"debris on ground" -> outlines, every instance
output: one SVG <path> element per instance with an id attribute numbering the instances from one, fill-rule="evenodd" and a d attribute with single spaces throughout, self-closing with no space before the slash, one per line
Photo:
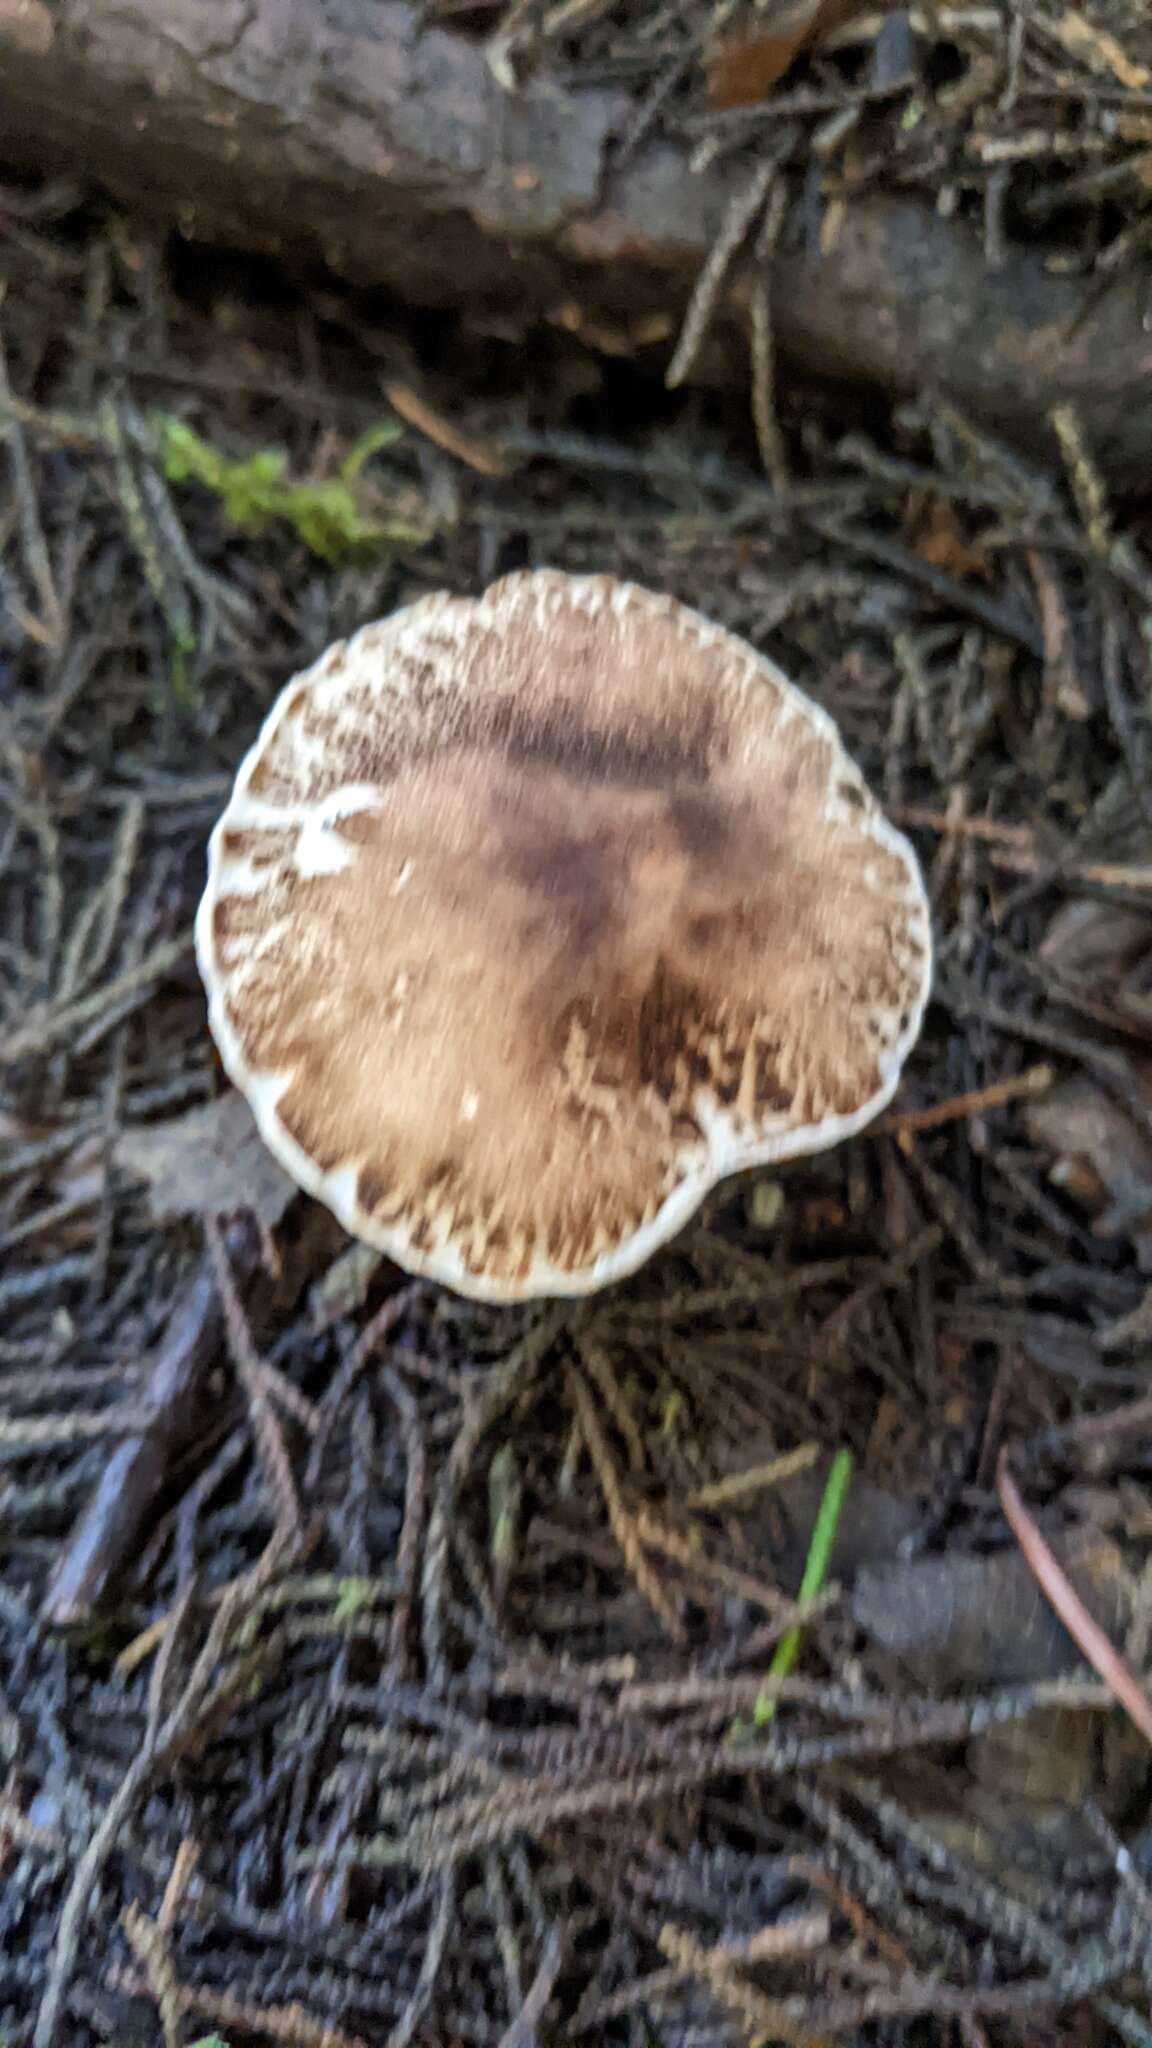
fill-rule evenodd
<path id="1" fill-rule="evenodd" d="M 890 409 L 780 382 L 757 447 L 743 392 L 672 393 L 633 356 L 603 357 L 559 329 L 523 360 L 504 340 L 170 243 L 61 183 L 3 185 L 0 593 L 0 2027 L 9 2048 L 222 2040 L 229 2045 L 739 2048 L 776 2041 L 979 2048 L 1152 2040 L 1152 1778 L 1136 1712 L 1149 1668 L 1150 1099 L 1152 558 L 1144 509 L 1112 501 L 1070 416 L 1063 467 L 1035 465 L 929 394 Z M 628 1283 L 581 1303 L 482 1308 L 358 1253 L 270 1167 L 215 1063 L 191 943 L 207 838 L 243 753 L 282 682 L 338 636 L 430 589 L 475 592 L 506 569 L 548 563 L 665 588 L 756 643 L 825 705 L 926 868 L 939 943 L 935 998 L 890 1117 L 835 1152 L 719 1190 L 690 1230 Z M 579 52 L 649 83 L 644 119 L 691 126 L 705 149 L 779 118 L 857 152 L 853 177 L 929 177 L 984 214 L 994 250 L 1012 147 L 1091 101 L 1108 149 L 1041 153 L 1011 201 L 1074 235 L 1091 290 L 1145 231 L 1127 182 L 1093 182 L 1139 148 L 1115 124 L 1147 118 L 1121 0 L 1113 20 L 1049 4 L 972 151 L 942 91 L 894 136 L 839 68 L 854 13 L 751 107 L 705 107 L 708 16 L 672 9 L 655 64 L 650 15 L 589 10 Z M 382 414 L 380 339 L 392 333 L 426 368 L 425 425 L 403 406 L 371 457 L 373 504 L 403 514 L 336 560 L 293 518 L 234 521 L 220 491 L 173 472 L 149 424 L 158 408 L 183 424 L 231 490 L 262 449 L 285 452 L 273 482 L 342 478 Z M 936 9 L 960 55 L 954 86 L 1020 40 L 998 8 Z M 570 9 L 516 8 L 513 41 L 563 53 Z M 814 1545 L 834 1457 L 848 1483 Z"/>

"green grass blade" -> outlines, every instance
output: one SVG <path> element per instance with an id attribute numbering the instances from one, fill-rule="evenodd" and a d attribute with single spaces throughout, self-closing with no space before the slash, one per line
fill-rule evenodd
<path id="1" fill-rule="evenodd" d="M 799 1594 L 800 1604 L 812 1601 L 823 1589 L 828 1573 L 829 1563 L 853 1468 L 852 1452 L 843 1448 L 836 1453 L 832 1461 L 811 1537 Z M 803 1626 L 798 1622 L 782 1636 L 774 1652 L 768 1675 L 770 1681 L 786 1677 L 794 1667 L 802 1640 Z M 776 1712 L 777 1700 L 764 1693 L 756 1701 L 753 1718 L 757 1727 L 769 1722 Z"/>

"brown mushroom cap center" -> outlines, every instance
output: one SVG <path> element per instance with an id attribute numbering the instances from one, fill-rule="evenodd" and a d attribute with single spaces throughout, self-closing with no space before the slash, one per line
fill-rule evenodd
<path id="1" fill-rule="evenodd" d="M 880 1082 L 860 1005 L 857 1056 L 839 1083 L 797 1048 L 797 1022 L 851 996 L 838 937 L 854 921 L 854 961 L 871 950 L 880 996 L 887 937 L 853 839 L 836 861 L 836 837 L 797 786 L 756 807 L 735 770 L 728 788 L 622 786 L 524 766 L 486 750 L 401 769 L 371 806 L 331 817 L 332 870 L 295 883 L 291 941 L 265 952 L 236 1024 L 262 1067 L 298 1073 L 279 1106 L 285 1128 L 322 1167 L 365 1157 L 365 1133 L 385 1133 L 402 1182 L 429 1177 L 443 1193 L 452 1171 L 452 1134 L 469 1125 L 470 1177 L 493 1206 L 531 1187 L 566 1210 L 580 1181 L 583 1148 L 619 1145 L 620 1198 L 640 1219 L 661 1189 L 628 1184 L 634 1126 L 610 1132 L 613 1099 L 661 1130 L 668 1149 L 691 1138 L 695 1088 L 706 1083 L 751 1117 L 769 1106 L 793 1114 L 807 1089 L 848 1108 Z M 245 919 L 243 898 L 220 907 L 234 937 Z"/>

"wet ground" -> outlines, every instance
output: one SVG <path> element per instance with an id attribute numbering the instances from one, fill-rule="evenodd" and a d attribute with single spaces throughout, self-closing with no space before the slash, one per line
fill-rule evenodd
<path id="1" fill-rule="evenodd" d="M 1063 466 L 1029 463 L 935 401 L 896 412 L 780 379 L 759 451 L 746 391 L 666 392 L 646 352 L 605 357 L 557 332 L 512 344 L 160 238 L 58 186 L 3 189 L 6 377 L 0 580 L 0 2032 L 8 2043 L 450 2044 L 732 2048 L 738 2043 L 1038 2044 L 1152 2040 L 1148 1731 L 1149 1359 L 1152 1354 L 1152 571 L 1141 508 L 1113 504 L 1070 420 Z M 675 593 L 762 647 L 822 703 L 925 863 L 939 944 L 935 997 L 892 1113 L 837 1152 L 723 1189 L 694 1228 L 634 1280 L 585 1304 L 483 1310 L 349 1249 L 309 1203 L 290 1200 L 236 1118 L 209 1040 L 190 939 L 207 838 L 241 754 L 282 681 L 340 634 L 428 589 L 475 590 L 506 569 L 541 562 L 614 572 Z M 852 1472 L 822 1573 L 818 1529 L 831 1459 L 851 1452 Z"/>

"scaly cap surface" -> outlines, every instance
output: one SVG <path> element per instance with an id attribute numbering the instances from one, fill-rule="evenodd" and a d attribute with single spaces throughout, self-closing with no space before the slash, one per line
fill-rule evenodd
<path id="1" fill-rule="evenodd" d="M 357 1236 L 464 1294 L 497 1301 L 589 1292 L 630 1272 L 677 1232 L 718 1178 L 744 1167 L 819 1149 L 857 1130 L 889 1101 L 921 1020 L 931 971 L 928 908 L 913 851 L 881 814 L 827 715 L 746 644 L 672 600 L 611 579 L 537 571 L 506 577 L 478 600 L 430 596 L 336 646 L 285 688 L 243 765 L 212 842 L 196 942 L 220 1054 L 277 1158 Z"/>

